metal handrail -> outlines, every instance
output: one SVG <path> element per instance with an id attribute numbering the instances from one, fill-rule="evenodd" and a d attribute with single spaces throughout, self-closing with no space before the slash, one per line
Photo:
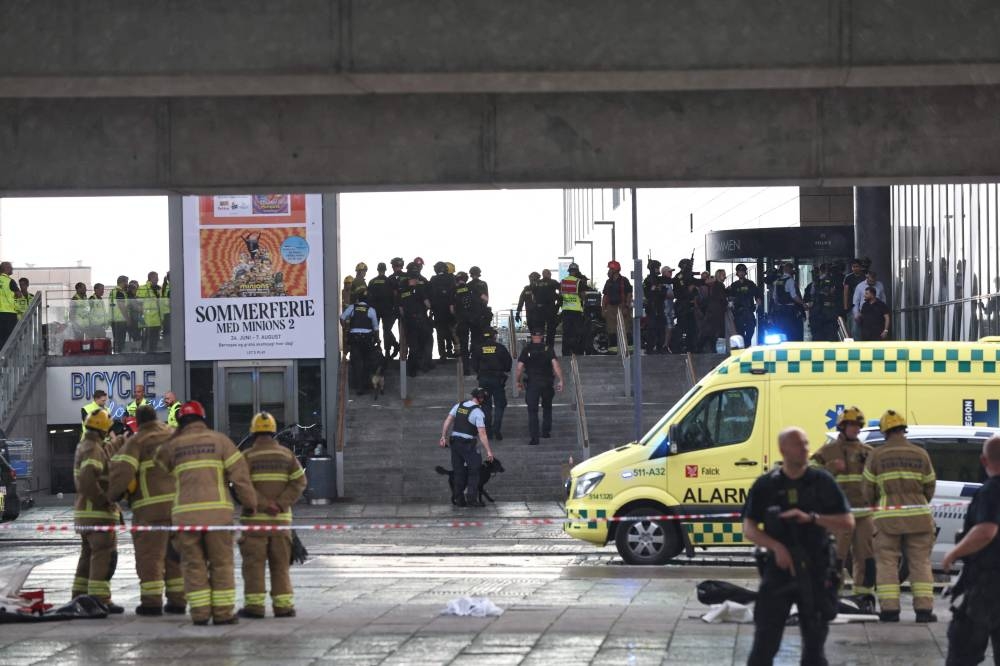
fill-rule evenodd
<path id="1" fill-rule="evenodd" d="M 400 398 L 405 401 L 408 397 L 408 383 L 407 366 L 408 346 L 406 336 L 404 321 L 400 317 L 399 322 L 399 334 L 398 341 L 400 366 Z"/>
<path id="2" fill-rule="evenodd" d="M 348 400 L 348 364 L 344 347 L 345 337 L 341 328 L 341 357 L 338 372 L 337 414 L 335 448 L 336 478 L 336 492 L 338 497 L 345 497 L 344 484 L 343 455 L 346 442 L 346 407 Z"/>
<path id="3" fill-rule="evenodd" d="M 588 459 L 590 455 L 590 448 L 589 429 L 587 421 L 586 412 L 577 358 L 573 353 L 570 358 L 570 369 L 574 387 L 574 395 L 577 417 L 577 431 L 578 439 L 584 460 Z"/>
<path id="4" fill-rule="evenodd" d="M 518 358 L 517 339 L 515 327 L 514 314 L 513 312 L 508 312 L 508 349 L 515 361 Z M 519 392 L 515 382 L 512 388 L 512 397 L 516 398 L 519 394 Z"/>
<path id="5" fill-rule="evenodd" d="M 618 347 L 618 353 L 623 366 L 624 376 L 624 395 L 631 398 L 633 388 L 632 384 L 631 361 L 622 313 L 620 308 L 616 308 Z"/>
<path id="6" fill-rule="evenodd" d="M 842 316 L 837 316 L 838 336 L 841 342 L 851 337 L 844 320 Z"/>
<path id="7" fill-rule="evenodd" d="M 41 293 L 35 293 L 23 317 L 16 325 L 0 352 L 0 368 L 4 368 L 0 375 L 0 430 L 8 431 L 14 416 L 14 408 L 21 394 L 24 383 L 31 379 L 41 364 L 45 364 L 45 341 L 43 335 L 42 324 Z"/>

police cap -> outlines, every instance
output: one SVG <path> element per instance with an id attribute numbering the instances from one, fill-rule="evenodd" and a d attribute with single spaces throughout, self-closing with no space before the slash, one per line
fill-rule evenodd
<path id="1" fill-rule="evenodd" d="M 577 263 L 573 262 L 574 263 L 570 263 L 567 269 L 570 273 L 579 271 L 579 267 Z"/>
<path id="2" fill-rule="evenodd" d="M 488 390 L 481 387 L 477 387 L 471 390 L 471 396 L 477 400 L 484 400 L 488 398 L 489 394 Z"/>
<path id="3" fill-rule="evenodd" d="M 467 273 L 463 271 L 459 271 L 455 276 L 456 280 L 459 281 L 465 281 L 469 278 Z"/>
<path id="4" fill-rule="evenodd" d="M 440 274 L 444 274 L 447 270 L 447 265 L 444 261 L 439 261 L 434 264 L 434 269 L 435 273 Z"/>

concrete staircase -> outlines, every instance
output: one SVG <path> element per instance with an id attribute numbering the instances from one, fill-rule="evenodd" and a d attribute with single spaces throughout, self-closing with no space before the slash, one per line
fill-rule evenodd
<path id="1" fill-rule="evenodd" d="M 391 363 L 386 379 L 386 394 L 375 401 L 369 396 L 350 395 L 346 413 L 346 433 L 344 455 L 344 493 L 350 500 L 370 502 L 448 501 L 447 479 L 435 472 L 435 465 L 451 468 L 449 451 L 437 447 L 442 422 L 459 397 L 456 360 L 439 361 L 436 370 L 408 381 L 410 398 L 405 404 L 399 397 L 399 363 Z M 504 441 L 490 443 L 506 471 L 491 480 L 486 489 L 498 501 L 550 501 L 563 499 L 563 468 L 571 456 L 577 463 L 584 457 L 577 438 L 577 417 L 568 359 L 560 359 L 568 386 L 554 401 L 552 437 L 541 441 L 540 446 L 528 446 L 527 414 L 523 396 L 511 397 L 513 378 L 508 382 L 508 404 L 503 427 Z M 578 358 L 593 456 L 632 439 L 632 398 L 624 395 L 624 374 L 618 356 L 590 356 Z M 685 357 L 660 355 L 643 357 L 643 430 L 650 428 L 690 386 Z M 716 365 L 722 357 L 702 355 L 694 358 L 698 377 Z M 473 377 L 465 377 L 464 398 L 475 384 Z"/>

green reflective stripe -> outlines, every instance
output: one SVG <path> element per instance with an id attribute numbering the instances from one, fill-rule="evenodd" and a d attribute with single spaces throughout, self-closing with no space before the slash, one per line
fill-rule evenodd
<path id="1" fill-rule="evenodd" d="M 299 468 L 287 476 L 289 480 L 294 480 L 303 477 L 305 473 L 303 468 Z"/>
<path id="2" fill-rule="evenodd" d="M 864 594 L 874 594 L 874 588 L 856 585 L 853 588 L 853 594 L 857 595 Z"/>
<path id="3" fill-rule="evenodd" d="M 112 458 L 112 462 L 125 462 L 132 466 L 134 470 L 139 469 L 139 461 L 134 457 L 121 453 L 116 455 Z"/>
<path id="4" fill-rule="evenodd" d="M 110 581 L 97 580 L 89 579 L 87 588 L 89 595 L 100 596 L 110 596 L 111 588 Z"/>
<path id="5" fill-rule="evenodd" d="M 266 599 L 266 593 L 245 593 L 244 598 L 246 605 L 251 606 L 264 606 Z"/>
<path id="6" fill-rule="evenodd" d="M 229 589 L 225 590 L 211 590 L 211 606 L 221 606 L 234 605 L 236 600 L 236 589 Z"/>
<path id="7" fill-rule="evenodd" d="M 898 600 L 900 597 L 900 588 L 899 584 L 893 585 L 879 583 L 876 589 L 876 595 L 881 600 Z"/>
<path id="8" fill-rule="evenodd" d="M 184 588 L 184 583 L 183 578 L 176 578 L 172 579 L 168 579 L 165 581 L 166 585 L 166 590 L 169 592 L 183 592 Z"/>
<path id="9" fill-rule="evenodd" d="M 83 460 L 80 464 L 80 468 L 88 466 L 92 466 L 96 468 L 100 471 L 104 471 L 104 464 L 99 460 L 90 458 Z"/>
<path id="10" fill-rule="evenodd" d="M 871 516 L 873 512 L 870 510 L 852 510 L 852 514 L 853 514 L 855 518 L 862 518 Z"/>
<path id="11" fill-rule="evenodd" d="M 177 514 L 204 510 L 221 509 L 232 510 L 234 506 L 230 503 L 225 501 L 212 501 L 208 502 L 204 502 L 188 504 L 173 507 L 172 514 Z"/>
<path id="12" fill-rule="evenodd" d="M 143 498 L 143 499 L 131 502 L 132 509 L 140 508 L 154 504 L 166 503 L 168 502 L 172 503 L 175 499 L 175 494 L 169 494 Z"/>
<path id="13" fill-rule="evenodd" d="M 188 592 L 186 596 L 188 604 L 192 609 L 211 606 L 211 589 L 206 589 L 204 590 L 200 590 Z"/>
<path id="14" fill-rule="evenodd" d="M 249 516 L 241 516 L 241 520 L 244 522 L 266 522 L 268 521 L 290 523 L 292 520 L 292 514 L 291 509 L 273 516 L 265 513 L 263 515 L 257 514 Z"/>
<path id="15" fill-rule="evenodd" d="M 174 468 L 174 475 L 176 476 L 188 470 L 210 468 L 221 470 L 222 468 L 222 463 L 217 460 L 198 460 L 180 464 Z"/>
<path id="16" fill-rule="evenodd" d="M 75 576 L 73 583 L 73 588 L 74 592 L 79 590 L 85 593 L 88 585 L 89 579 L 86 577 Z"/>
<path id="17" fill-rule="evenodd" d="M 932 471 L 931 473 L 924 475 L 922 479 L 924 484 L 928 484 L 936 481 L 936 474 Z"/>
<path id="18" fill-rule="evenodd" d="M 74 518 L 78 519 L 82 518 L 87 519 L 105 519 L 112 522 L 116 521 L 119 515 L 115 512 L 109 511 L 87 510 L 74 510 Z"/>
<path id="19" fill-rule="evenodd" d="M 284 473 L 259 473 L 251 475 L 251 481 L 271 481 L 286 482 L 290 480 L 289 475 Z"/>
<path id="20" fill-rule="evenodd" d="M 874 516 L 875 520 L 890 518 L 931 515 L 931 509 L 928 505 L 927 507 L 920 507 L 905 509 L 885 509 L 877 512 Z"/>
<path id="21" fill-rule="evenodd" d="M 272 601 L 274 608 L 290 608 L 294 606 L 294 599 L 293 594 L 272 595 Z"/>
<path id="22" fill-rule="evenodd" d="M 835 475 L 835 479 L 839 484 L 848 483 L 859 483 L 863 481 L 863 474 L 839 474 Z"/>
<path id="23" fill-rule="evenodd" d="M 224 465 L 226 469 L 227 469 L 239 461 L 244 456 L 238 451 L 225 460 Z"/>
<path id="24" fill-rule="evenodd" d="M 157 580 L 159 581 L 140 582 L 140 588 L 141 594 L 162 594 L 165 588 L 165 584 L 163 580 Z"/>
<path id="25" fill-rule="evenodd" d="M 876 476 L 870 469 L 866 467 L 863 472 L 863 479 L 873 483 L 876 481 Z"/>
<path id="26" fill-rule="evenodd" d="M 933 583 L 923 582 L 911 582 L 911 589 L 914 596 L 933 596 L 934 592 L 933 587 Z"/>
<path id="27" fill-rule="evenodd" d="M 884 472 L 876 475 L 876 482 L 881 485 L 890 480 L 914 480 L 922 483 L 924 481 L 925 475 L 918 472 L 894 471 L 892 472 Z"/>

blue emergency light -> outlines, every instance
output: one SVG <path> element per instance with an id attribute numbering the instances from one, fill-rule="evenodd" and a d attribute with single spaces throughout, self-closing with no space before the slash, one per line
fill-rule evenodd
<path id="1" fill-rule="evenodd" d="M 787 341 L 787 336 L 782 333 L 765 333 L 763 340 L 765 345 L 774 345 L 782 343 Z"/>

